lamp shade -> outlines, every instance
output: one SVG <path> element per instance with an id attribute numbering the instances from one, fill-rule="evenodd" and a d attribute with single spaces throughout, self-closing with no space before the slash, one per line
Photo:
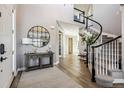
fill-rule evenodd
<path id="1" fill-rule="evenodd" d="M 22 40 L 22 44 L 27 45 L 28 45 L 32 44 L 32 40 L 29 38 L 23 38 Z"/>

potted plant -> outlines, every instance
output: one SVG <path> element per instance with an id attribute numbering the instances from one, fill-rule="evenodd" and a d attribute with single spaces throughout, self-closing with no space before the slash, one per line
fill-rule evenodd
<path id="1" fill-rule="evenodd" d="M 96 37 L 98 34 L 96 33 L 92 33 L 85 31 L 81 34 L 82 33 L 78 34 L 81 36 L 82 42 L 84 42 L 88 45 L 91 45 L 94 41 Z"/>

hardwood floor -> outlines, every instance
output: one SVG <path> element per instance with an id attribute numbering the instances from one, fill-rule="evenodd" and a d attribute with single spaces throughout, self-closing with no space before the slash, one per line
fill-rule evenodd
<path id="1" fill-rule="evenodd" d="M 57 66 L 57 67 L 67 74 L 69 76 L 83 87 L 86 88 L 101 88 L 97 86 L 95 82 L 91 82 L 91 76 L 89 71 L 87 67 L 86 66 L 85 62 L 81 60 L 80 59 L 78 56 L 70 56 L 72 55 L 69 56 L 64 58 L 60 58 L 60 62 Z M 113 88 L 124 88 L 124 84 L 119 84 L 120 83 L 116 84 L 113 84 Z"/>
<path id="2" fill-rule="evenodd" d="M 68 75 L 83 87 L 86 88 L 96 88 L 97 86 L 95 82 L 91 82 L 91 76 L 89 71 L 87 67 L 86 68 L 86 64 L 82 61 L 80 60 L 78 56 L 73 56 L 71 55 L 65 58 L 60 58 L 60 63 L 56 66 Z"/>
<path id="3" fill-rule="evenodd" d="M 10 88 L 17 88 L 17 86 L 19 82 L 22 72 L 23 71 L 19 71 L 17 75 L 13 80 L 12 84 L 11 84 Z"/>
<path id="4" fill-rule="evenodd" d="M 65 58 L 60 58 L 60 62 L 57 66 L 57 67 L 69 76 L 75 81 L 83 87 L 86 88 L 98 88 L 98 87 L 95 82 L 91 82 L 91 76 L 89 71 L 87 67 L 86 66 L 85 62 L 81 60 L 80 60 L 78 56 L 70 56 L 72 55 L 69 56 Z M 10 87 L 11 88 L 17 88 L 18 83 L 20 79 L 22 72 L 23 71 L 19 72 L 15 78 L 14 79 Z M 124 88 L 124 84 L 113 84 L 113 88 Z"/>

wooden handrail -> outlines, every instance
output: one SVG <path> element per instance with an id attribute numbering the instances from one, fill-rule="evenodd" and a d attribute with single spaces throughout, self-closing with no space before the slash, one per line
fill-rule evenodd
<path id="1" fill-rule="evenodd" d="M 104 45 L 116 40 L 122 37 L 120 36 L 122 35 L 118 36 L 117 37 L 113 39 L 103 43 L 95 46 L 91 46 L 95 48 L 96 48 Z"/>

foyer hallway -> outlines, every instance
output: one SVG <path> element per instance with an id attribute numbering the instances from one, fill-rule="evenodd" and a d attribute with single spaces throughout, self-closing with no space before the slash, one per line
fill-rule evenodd
<path id="1" fill-rule="evenodd" d="M 81 60 L 80 61 L 80 57 L 71 55 L 68 56 L 64 58 L 60 58 L 60 62 L 57 67 L 59 68 L 73 79 L 83 87 L 88 88 L 93 88 L 97 87 L 96 83 L 92 82 L 91 81 L 91 76 L 89 71 L 87 67 L 86 66 L 85 62 Z"/>

